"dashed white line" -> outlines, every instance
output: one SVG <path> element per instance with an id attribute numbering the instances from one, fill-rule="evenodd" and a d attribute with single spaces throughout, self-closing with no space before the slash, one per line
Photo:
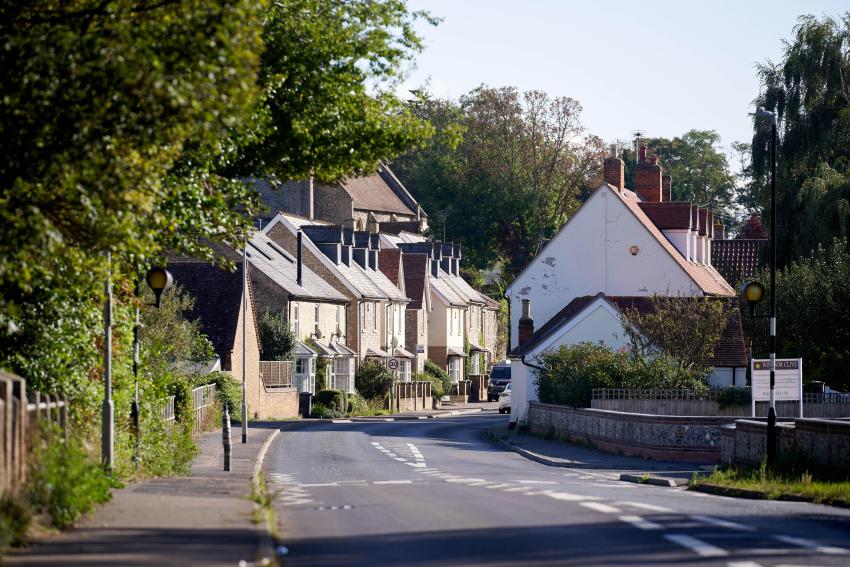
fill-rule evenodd
<path id="1" fill-rule="evenodd" d="M 754 527 L 714 517 L 701 515 L 692 515 L 690 518 L 699 522 L 713 526 L 742 531 L 757 531 Z"/>
<path id="2" fill-rule="evenodd" d="M 557 482 L 551 481 L 526 480 L 517 480 L 513 482 L 517 482 L 521 484 L 544 484 L 548 485 L 557 484 Z"/>
<path id="3" fill-rule="evenodd" d="M 327 487 L 338 486 L 340 485 L 336 482 L 332 482 L 328 483 L 308 483 L 298 485 L 301 487 Z"/>
<path id="4" fill-rule="evenodd" d="M 655 512 L 670 513 L 674 511 L 672 509 L 661 506 L 637 502 L 626 501 L 622 501 L 617 503 L 619 504 Z"/>
<path id="5" fill-rule="evenodd" d="M 619 519 L 643 530 L 655 530 L 662 529 L 664 526 L 648 520 L 640 516 L 630 515 L 622 515 Z"/>
<path id="6" fill-rule="evenodd" d="M 734 562 L 728 562 L 726 567 L 764 567 L 760 564 L 752 561 L 738 561 Z"/>
<path id="7" fill-rule="evenodd" d="M 408 484 L 412 484 L 412 480 L 386 480 L 382 481 L 374 481 L 373 484 L 376 485 L 389 485 Z"/>
<path id="8" fill-rule="evenodd" d="M 582 501 L 593 500 L 597 497 L 592 497 L 581 495 L 565 492 L 553 492 L 555 491 L 545 494 L 550 497 L 557 500 L 578 502 Z"/>
<path id="9" fill-rule="evenodd" d="M 774 539 L 793 545 L 813 550 L 823 554 L 836 555 L 844 555 L 850 553 L 847 549 L 833 546 L 823 546 L 816 542 L 807 539 L 784 535 L 775 535 Z"/>
<path id="10" fill-rule="evenodd" d="M 605 513 L 619 513 L 622 511 L 615 507 L 605 504 L 597 502 L 581 502 L 580 505 L 587 508 L 600 512 Z"/>
<path id="11" fill-rule="evenodd" d="M 663 537 L 668 540 L 692 551 L 702 557 L 721 557 L 728 556 L 729 552 L 721 548 L 715 546 L 691 536 L 680 534 L 665 534 Z"/>

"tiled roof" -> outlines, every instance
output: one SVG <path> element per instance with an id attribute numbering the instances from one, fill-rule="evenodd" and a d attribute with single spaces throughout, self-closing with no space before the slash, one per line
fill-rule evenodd
<path id="1" fill-rule="evenodd" d="M 461 291 L 463 296 L 466 296 L 471 303 L 484 304 L 485 301 L 481 294 L 470 285 L 460 276 L 450 275 L 449 276 L 450 281 Z"/>
<path id="2" fill-rule="evenodd" d="M 398 235 L 400 232 L 405 231 L 411 233 L 418 233 L 420 229 L 420 224 L 418 221 L 392 222 L 379 222 L 379 229 L 381 233 L 385 233 L 393 235 Z"/>
<path id="3" fill-rule="evenodd" d="M 448 275 L 441 269 L 439 269 L 439 277 L 429 276 L 429 283 L 432 290 L 438 293 L 449 305 L 456 306 L 466 306 L 466 302 L 464 300 L 447 281 Z"/>
<path id="4" fill-rule="evenodd" d="M 735 284 L 746 278 L 752 277 L 758 268 L 759 258 L 761 248 L 767 245 L 768 240 L 742 240 L 713 240 L 711 246 L 711 259 L 713 264 L 726 280 Z"/>
<path id="5" fill-rule="evenodd" d="M 655 238 L 661 245 L 686 272 L 705 294 L 727 296 L 734 296 L 735 292 L 717 271 L 713 267 L 687 261 L 682 255 L 661 232 L 659 228 L 653 223 L 640 206 L 637 198 L 633 192 L 626 190 L 618 190 L 609 186 L 612 193 L 618 196 L 644 226 Z"/>
<path id="6" fill-rule="evenodd" d="M 379 265 L 380 270 L 396 287 L 400 287 L 400 279 L 402 251 L 399 249 L 385 249 L 380 252 Z"/>
<path id="7" fill-rule="evenodd" d="M 379 270 L 363 269 L 352 261 L 352 267 L 363 271 L 366 275 L 373 283 L 386 297 L 392 301 L 396 301 L 407 302 L 407 297 L 402 291 Z M 379 265 L 380 268 L 380 260 Z"/>
<path id="8" fill-rule="evenodd" d="M 639 206 L 654 224 L 661 230 L 676 229 L 689 229 L 691 226 L 691 212 L 692 204 L 689 202 L 639 202 Z"/>
<path id="9" fill-rule="evenodd" d="M 423 309 L 423 304 L 424 296 L 426 289 L 426 284 L 430 275 L 428 271 L 428 256 L 424 254 L 406 253 L 402 257 L 404 278 L 405 282 L 405 290 L 409 300 L 408 309 Z"/>
<path id="10" fill-rule="evenodd" d="M 341 185 L 352 198 L 353 208 L 358 209 L 416 216 L 416 210 L 413 210 L 401 200 L 381 174 L 377 172 L 367 176 L 342 180 Z"/>
<path id="11" fill-rule="evenodd" d="M 542 343 L 557 331 L 594 301 L 601 298 L 607 301 L 621 311 L 625 309 L 632 308 L 641 313 L 650 313 L 653 309 L 652 298 L 647 296 L 635 296 L 631 297 L 615 296 L 607 297 L 599 293 L 595 296 L 585 296 L 577 297 L 535 332 L 527 342 L 514 350 L 512 356 L 523 356 Z M 748 365 L 748 354 L 741 325 L 740 313 L 737 304 L 731 300 L 718 297 L 717 301 L 730 301 L 731 309 L 728 321 L 715 348 L 713 357 L 709 364 L 713 366 L 726 367 L 740 367 Z"/>
<path id="12" fill-rule="evenodd" d="M 341 227 L 330 225 L 302 225 L 301 230 L 315 243 L 342 243 L 342 232 Z"/>
<path id="13" fill-rule="evenodd" d="M 352 261 L 350 267 L 343 263 L 337 264 L 336 268 L 340 273 L 343 278 L 363 296 L 372 299 L 387 299 L 386 295 L 378 285 L 367 273 L 364 269 L 360 267 L 357 263 Z"/>

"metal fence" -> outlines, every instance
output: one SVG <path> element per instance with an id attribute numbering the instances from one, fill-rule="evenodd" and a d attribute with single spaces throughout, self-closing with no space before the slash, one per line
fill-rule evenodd
<path id="1" fill-rule="evenodd" d="M 294 365 L 292 361 L 260 361 L 260 375 L 262 382 L 266 388 L 292 388 L 293 382 L 293 367 Z"/>
<path id="2" fill-rule="evenodd" d="M 175 396 L 170 396 L 165 399 L 162 405 L 161 412 L 163 421 L 168 422 L 175 420 Z"/>
<path id="3" fill-rule="evenodd" d="M 192 390 L 192 407 L 195 415 L 194 426 L 194 433 L 197 434 L 205 430 L 215 413 L 216 391 L 216 384 L 209 384 Z"/>

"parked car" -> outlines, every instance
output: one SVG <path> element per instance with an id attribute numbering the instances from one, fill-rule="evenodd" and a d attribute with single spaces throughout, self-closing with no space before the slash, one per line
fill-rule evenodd
<path id="1" fill-rule="evenodd" d="M 500 414 L 507 413 L 511 413 L 511 385 L 509 382 L 499 396 L 498 403 L 498 410 Z"/>
<path id="2" fill-rule="evenodd" d="M 490 380 L 488 388 L 488 401 L 494 401 L 498 400 L 500 394 L 511 381 L 511 368 L 508 364 L 491 367 Z"/>

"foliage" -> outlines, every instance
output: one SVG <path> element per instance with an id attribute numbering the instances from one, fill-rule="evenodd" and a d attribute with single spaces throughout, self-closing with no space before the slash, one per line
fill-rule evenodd
<path id="1" fill-rule="evenodd" d="M 744 490 L 762 492 L 767 499 L 777 499 L 785 497 L 801 497 L 817 503 L 834 504 L 845 506 L 850 502 L 850 481 L 847 477 L 834 479 L 825 478 L 819 479 L 808 471 L 797 466 L 780 465 L 773 470 L 767 468 L 764 463 L 758 467 L 750 468 L 718 468 L 709 476 L 695 479 L 693 485 L 705 484 Z"/>
<path id="2" fill-rule="evenodd" d="M 804 376 L 806 381 L 822 381 L 839 391 L 850 391 L 850 379 L 844 365 L 850 357 L 850 290 L 846 284 L 850 279 L 850 249 L 846 240 L 837 238 L 828 248 L 820 246 L 812 255 L 795 261 L 778 271 L 776 283 L 777 299 L 777 334 L 779 338 L 778 357 L 804 358 L 805 367 Z M 769 339 L 766 319 L 745 316 L 743 320 L 745 335 L 751 339 L 754 357 L 766 358 L 769 352 Z M 767 298 L 770 292 L 768 269 L 763 269 L 755 277 L 766 285 Z M 749 307 L 742 305 L 742 310 L 749 314 Z M 760 307 L 759 312 L 764 312 L 765 307 Z"/>
<path id="3" fill-rule="evenodd" d="M 315 387 L 316 391 L 320 391 L 326 389 L 328 384 L 327 380 L 328 376 L 328 367 L 330 363 L 328 358 L 319 356 L 316 360 Z"/>
<path id="4" fill-rule="evenodd" d="M 625 352 L 613 351 L 604 345 L 589 343 L 583 343 L 544 352 L 540 358 L 544 370 L 538 373 L 537 382 L 540 402 L 581 407 L 590 407 L 592 390 L 596 388 L 626 388 L 689 389 L 701 392 L 707 389 L 701 373 L 684 368 L 668 356 L 662 355 L 647 359 Z"/>
<path id="5" fill-rule="evenodd" d="M 36 511 L 48 513 L 52 522 L 57 528 L 63 528 L 76 522 L 82 515 L 91 511 L 95 504 L 107 501 L 111 496 L 109 491 L 111 482 L 100 466 L 91 460 L 80 439 L 73 436 L 67 439 L 58 428 L 44 428 L 44 434 L 34 446 L 31 455 L 29 479 L 27 484 L 28 498 Z"/>
<path id="6" fill-rule="evenodd" d="M 750 405 L 752 400 L 751 395 L 751 390 L 748 388 L 741 388 L 733 386 L 721 389 L 717 395 L 717 399 L 720 409 L 724 409 L 729 407 L 742 406 L 746 406 Z"/>
<path id="7" fill-rule="evenodd" d="M 239 419 L 241 415 L 242 393 L 241 385 L 231 374 L 224 372 L 213 372 L 204 377 L 198 385 L 211 384 L 216 384 L 216 399 L 223 411 L 226 406 L 230 412 L 231 419 Z M 250 416 L 250 407 L 248 413 Z"/>
<path id="8" fill-rule="evenodd" d="M 685 370 L 702 371 L 709 366 L 715 347 L 728 323 L 732 306 L 728 300 L 707 297 L 665 296 L 652 295 L 650 299 L 650 309 L 644 312 L 635 307 L 623 308 L 621 315 L 624 329 L 634 352 L 645 358 L 664 354 Z"/>
<path id="9" fill-rule="evenodd" d="M 779 263 L 783 265 L 810 253 L 820 244 L 829 245 L 833 237 L 850 237 L 850 144 L 850 100 L 846 78 L 850 73 L 850 11 L 839 18 L 801 16 L 779 62 L 768 61 L 758 66 L 760 85 L 756 105 L 777 112 L 779 141 L 777 148 L 777 230 Z M 752 143 L 752 167 L 751 198 L 766 215 L 770 207 L 770 120 L 758 117 L 754 122 L 754 135 Z"/>
<path id="10" fill-rule="evenodd" d="M 19 546 L 25 543 L 27 531 L 32 519 L 32 515 L 30 510 L 25 501 L 8 493 L 4 493 L 0 498 L 0 558 L 2 558 L 3 550 L 10 546 Z"/>
<path id="11" fill-rule="evenodd" d="M 377 361 L 363 361 L 355 374 L 355 388 L 362 396 L 368 400 L 378 398 L 383 399 L 396 379 L 394 374 L 387 369 L 385 365 Z"/>
<path id="12" fill-rule="evenodd" d="M 330 410 L 342 414 L 348 412 L 348 398 L 346 393 L 338 390 L 321 390 L 316 393 L 314 397 L 315 403 L 326 407 Z"/>
<path id="13" fill-rule="evenodd" d="M 735 238 L 744 239 L 764 240 L 768 238 L 768 234 L 764 227 L 760 215 L 753 214 L 743 225 L 737 237 Z"/>
<path id="14" fill-rule="evenodd" d="M 348 397 L 348 404 L 347 413 L 351 415 L 358 416 L 369 415 L 369 410 L 368 401 L 363 396 L 356 392 Z"/>
<path id="15" fill-rule="evenodd" d="M 313 403 L 311 409 L 311 417 L 319 419 L 326 419 L 331 418 L 340 417 L 341 415 L 339 411 L 333 410 L 321 403 Z"/>
<path id="16" fill-rule="evenodd" d="M 441 378 L 433 374 L 426 372 L 423 373 L 420 373 L 415 376 L 414 380 L 419 381 L 427 381 L 431 383 L 431 393 L 433 399 L 438 400 L 450 392 L 445 389 L 445 384 Z"/>
<path id="17" fill-rule="evenodd" d="M 579 120 L 581 107 L 577 100 L 566 97 L 552 97 L 540 91 L 521 92 L 512 87 L 492 88 L 481 86 L 455 101 L 434 99 L 422 92 L 409 106 L 416 115 L 432 122 L 438 131 L 431 143 L 422 149 L 410 152 L 393 162 L 396 171 L 426 210 L 447 212 L 447 238 L 464 244 L 465 253 L 471 264 L 478 268 L 489 267 L 497 257 L 507 259 L 509 270 L 523 267 L 534 254 L 540 241 L 550 238 L 579 207 L 579 194 L 598 176 L 604 152 L 601 140 L 586 133 Z M 443 227 L 435 225 L 431 228 L 439 235 Z"/>
<path id="18" fill-rule="evenodd" d="M 289 361 L 293 359 L 296 343 L 296 338 L 285 315 L 281 313 L 273 314 L 267 309 L 259 321 L 259 331 L 263 360 L 278 361 Z"/>
<path id="19" fill-rule="evenodd" d="M 451 390 L 451 379 L 447 372 L 435 363 L 429 359 L 427 359 L 424 366 L 425 373 L 435 377 L 441 381 L 443 386 L 443 395 L 447 395 Z"/>

